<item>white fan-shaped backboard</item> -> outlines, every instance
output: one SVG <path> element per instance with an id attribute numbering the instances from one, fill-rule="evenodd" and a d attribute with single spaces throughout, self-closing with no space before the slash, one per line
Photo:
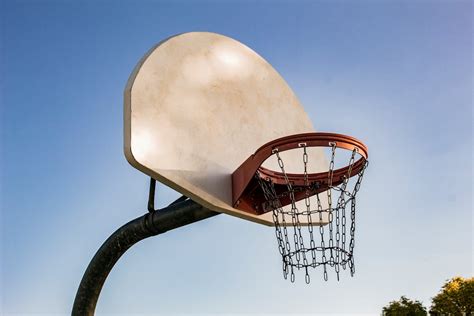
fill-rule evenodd
<path id="1" fill-rule="evenodd" d="M 255 215 L 233 208 L 231 176 L 234 170 L 263 144 L 283 136 L 314 131 L 311 121 L 293 92 L 273 67 L 255 52 L 238 41 L 222 35 L 205 32 L 193 32 L 174 36 L 160 43 L 147 53 L 136 67 L 128 81 L 124 96 L 125 156 L 132 166 L 210 209 L 268 225 L 273 225 L 271 214 Z M 316 170 L 327 169 L 327 164 L 322 151 L 316 150 L 310 158 L 310 166 Z M 301 154 L 297 153 L 284 162 L 292 169 L 302 168 Z"/>

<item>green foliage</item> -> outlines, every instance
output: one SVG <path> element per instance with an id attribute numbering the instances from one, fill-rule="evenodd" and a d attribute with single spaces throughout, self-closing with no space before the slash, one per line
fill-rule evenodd
<path id="1" fill-rule="evenodd" d="M 383 315 L 386 316 L 423 316 L 427 315 L 427 311 L 420 301 L 413 301 L 403 296 L 397 301 L 393 301 L 388 304 L 390 305 L 383 307 Z"/>
<path id="2" fill-rule="evenodd" d="M 432 305 L 430 309 L 430 315 L 439 315 L 462 316 L 474 314 L 474 278 L 469 278 L 455 277 L 450 280 L 446 281 L 441 290 L 432 300 Z"/>

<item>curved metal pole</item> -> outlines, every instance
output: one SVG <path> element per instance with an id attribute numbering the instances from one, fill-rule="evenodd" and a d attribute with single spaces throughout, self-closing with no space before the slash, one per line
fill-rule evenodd
<path id="1" fill-rule="evenodd" d="M 178 200 L 164 209 L 153 211 L 135 219 L 124 225 L 112 234 L 99 249 L 89 264 L 85 272 L 77 291 L 72 311 L 72 315 L 94 315 L 95 308 L 103 285 L 109 273 L 115 264 L 124 253 L 133 245 L 143 239 L 163 233 L 167 231 L 193 223 L 219 214 L 204 207 L 191 200 L 182 201 Z"/>

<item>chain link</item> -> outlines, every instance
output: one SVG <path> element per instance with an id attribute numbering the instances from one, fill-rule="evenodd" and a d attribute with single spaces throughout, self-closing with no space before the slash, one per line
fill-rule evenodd
<path id="1" fill-rule="evenodd" d="M 274 149 L 274 154 L 277 156 L 278 164 L 284 176 L 291 202 L 292 224 L 294 230 L 293 239 L 295 247 L 295 255 L 298 269 L 300 269 L 300 261 L 303 260 L 303 264 L 308 265 L 304 243 L 301 230 L 301 224 L 299 218 L 300 214 L 296 206 L 296 200 L 294 194 L 293 186 L 289 180 L 287 174 L 285 170 L 284 163 L 279 154 L 278 149 Z M 301 260 L 301 253 L 303 257 Z"/>
<path id="2" fill-rule="evenodd" d="M 365 169 L 368 165 L 367 161 L 357 175 L 351 178 L 355 160 L 358 150 L 354 149 L 349 160 L 347 171 L 341 180 L 334 178 L 335 159 L 337 144 L 331 142 L 331 157 L 329 165 L 326 194 L 327 198 L 327 206 L 323 206 L 320 194 L 315 188 L 319 188 L 322 183 L 309 183 L 309 159 L 307 144 L 303 143 L 298 145 L 302 149 L 304 184 L 304 205 L 296 203 L 295 194 L 295 188 L 288 178 L 284 162 L 277 147 L 273 151 L 286 184 L 286 192 L 277 194 L 274 183 L 268 178 L 263 178 L 259 172 L 255 174 L 266 200 L 265 208 L 272 210 L 272 217 L 275 227 L 275 234 L 278 244 L 278 249 L 282 257 L 282 265 L 283 275 L 285 279 L 290 275 L 291 282 L 295 281 L 295 270 L 304 269 L 306 283 L 310 282 L 309 268 L 315 268 L 322 265 L 324 280 L 328 281 L 328 273 L 329 267 L 333 267 L 338 281 L 341 266 L 345 270 L 347 265 L 352 276 L 355 272 L 353 253 L 355 242 L 355 221 L 356 195 L 359 190 Z M 346 215 L 346 208 L 350 203 L 350 215 L 349 242 L 347 238 L 347 225 L 349 221 Z M 291 201 L 289 206 L 284 208 L 279 200 L 284 197 Z M 352 192 L 347 191 L 350 179 L 356 179 Z M 293 226 L 291 239 L 288 234 L 287 226 Z M 314 225 L 319 225 L 319 234 L 314 234 Z M 338 194 L 337 202 L 333 206 L 333 194 Z M 307 219 L 307 227 L 302 225 L 301 218 Z M 311 203 L 313 199 L 316 205 L 312 208 Z M 341 183 L 333 186 L 336 180 Z M 291 222 L 286 221 L 289 215 Z M 326 223 L 329 230 L 324 229 Z M 301 205 L 301 211 L 297 206 Z"/>

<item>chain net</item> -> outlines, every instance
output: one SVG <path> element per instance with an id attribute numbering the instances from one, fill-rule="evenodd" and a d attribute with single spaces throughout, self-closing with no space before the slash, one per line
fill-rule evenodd
<path id="1" fill-rule="evenodd" d="M 333 185 L 334 163 L 337 145 L 331 142 L 331 157 L 328 173 L 328 190 L 314 194 L 314 184 L 308 183 L 308 155 L 306 145 L 302 144 L 305 186 L 307 186 L 304 202 L 295 200 L 294 190 L 285 170 L 285 166 L 277 149 L 273 151 L 286 182 L 286 192 L 277 194 L 273 182 L 269 179 L 263 179 L 257 171 L 256 176 L 269 206 L 272 210 L 279 251 L 282 257 L 284 278 L 287 279 L 289 274 L 291 282 L 295 281 L 295 270 L 304 270 L 306 283 L 310 282 L 309 269 L 321 266 L 323 270 L 324 280 L 328 281 L 328 269 L 334 269 L 338 281 L 341 269 L 350 271 L 352 277 L 355 272 L 353 252 L 355 241 L 355 220 L 356 198 L 368 160 L 356 175 L 351 174 L 358 149 L 352 150 L 347 171 L 341 184 Z M 290 197 L 291 203 L 288 207 L 281 207 L 280 198 L 284 195 Z M 300 222 L 304 219 L 305 223 Z"/>

